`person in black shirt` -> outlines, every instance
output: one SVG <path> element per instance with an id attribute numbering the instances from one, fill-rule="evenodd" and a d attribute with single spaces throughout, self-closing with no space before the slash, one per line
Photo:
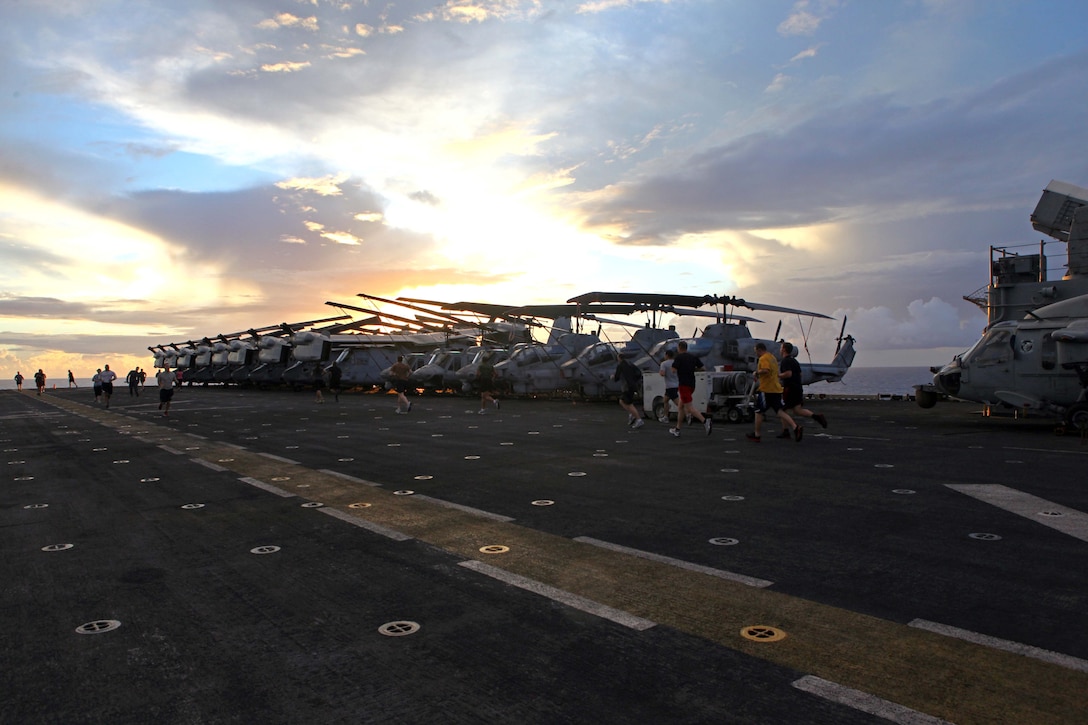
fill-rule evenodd
<path id="1" fill-rule="evenodd" d="M 670 434 L 679 438 L 681 422 L 689 415 L 703 423 L 706 435 L 710 436 L 712 425 L 710 417 L 705 417 L 693 404 L 693 395 L 696 383 L 695 373 L 704 367 L 702 361 L 694 355 L 688 352 L 688 347 L 686 341 L 681 340 L 677 347 L 678 353 L 673 362 L 673 369 L 676 371 L 679 385 L 679 407 L 676 426 L 670 429 Z"/>
<path id="2" fill-rule="evenodd" d="M 635 395 L 642 378 L 641 371 L 630 362 L 626 357 L 620 356 L 613 378 L 614 381 L 622 382 L 622 389 L 619 404 L 629 415 L 628 425 L 634 429 L 642 428 L 644 423 L 642 414 L 634 404 Z"/>
<path id="3" fill-rule="evenodd" d="M 827 428 L 827 420 L 825 416 L 811 411 L 803 407 L 804 397 L 800 364 L 795 359 L 796 348 L 790 343 L 783 341 L 780 348 L 779 378 L 783 387 L 783 408 L 796 422 L 799 417 L 806 417 L 816 420 L 823 428 Z M 803 435 L 802 428 L 799 423 L 793 434 L 789 429 L 784 427 L 782 433 L 777 437 L 782 438 L 794 437 L 798 442 Z"/>
<path id="4" fill-rule="evenodd" d="M 333 393 L 335 402 L 338 402 L 338 398 L 340 390 L 341 382 L 342 372 L 337 363 L 334 360 L 328 371 L 329 381 L 329 390 Z"/>

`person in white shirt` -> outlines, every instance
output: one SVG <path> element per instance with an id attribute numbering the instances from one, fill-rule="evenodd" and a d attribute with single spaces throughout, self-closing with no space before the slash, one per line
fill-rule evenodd
<path id="1" fill-rule="evenodd" d="M 174 392 L 175 385 L 177 378 L 176 373 L 172 372 L 168 366 L 164 366 L 163 370 L 156 375 L 156 379 L 159 387 L 159 409 L 164 411 L 163 416 L 168 417 L 169 408 Z"/>
<path id="2" fill-rule="evenodd" d="M 113 372 L 107 364 L 99 375 L 99 380 L 102 387 L 102 393 L 105 400 L 105 407 L 109 408 L 111 398 L 113 390 L 113 382 L 118 376 Z"/>

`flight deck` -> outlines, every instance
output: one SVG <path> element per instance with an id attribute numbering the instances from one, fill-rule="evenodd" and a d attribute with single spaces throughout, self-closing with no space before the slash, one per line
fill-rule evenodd
<path id="1" fill-rule="evenodd" d="M 136 399 L 119 389 L 107 411 L 85 390 L 0 392 L 0 431 L 6 475 L 0 494 L 4 676 L 2 722 L 703 723 L 1082 723 L 1088 711 L 1088 440 L 1055 434 L 1051 418 L 984 417 L 974 404 L 946 404 L 926 411 L 905 400 L 811 400 L 830 426 L 807 425 L 802 441 L 777 439 L 773 423 L 757 445 L 744 439 L 750 424 L 716 424 L 709 436 L 696 424 L 674 438 L 654 419 L 633 431 L 616 403 L 512 399 L 480 416 L 477 398 L 417 396 L 409 414 L 395 414 L 395 396 L 345 393 L 320 405 L 309 392 L 182 387 L 165 418 L 150 387 Z"/>

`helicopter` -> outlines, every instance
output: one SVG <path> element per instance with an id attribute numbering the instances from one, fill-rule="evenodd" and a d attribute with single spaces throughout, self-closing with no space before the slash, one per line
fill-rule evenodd
<path id="1" fill-rule="evenodd" d="M 1088 189 L 1053 180 L 1044 190 L 1031 217 L 1032 228 L 1067 244 L 1067 272 L 1062 280 L 1047 281 L 1044 250 L 1037 255 L 1008 254 L 1007 249 L 991 248 L 991 281 L 987 296 L 988 324 L 981 338 L 971 348 L 943 366 L 931 368 L 933 383 L 915 386 L 917 405 L 931 409 L 943 396 L 981 403 L 989 414 L 991 406 L 1003 406 L 1020 412 L 1041 411 L 1060 418 L 1059 433 L 1067 427 L 1082 430 L 1088 429 Z"/>
<path id="2" fill-rule="evenodd" d="M 658 315 L 696 316 L 713 318 L 715 322 L 706 326 L 700 336 L 686 339 L 690 352 L 702 360 L 707 370 L 730 374 L 723 377 L 726 392 L 739 404 L 752 388 L 749 372 L 754 370 L 757 357 L 754 348 L 758 340 L 753 338 L 746 323 L 762 320 L 736 313 L 734 308 L 741 307 L 759 311 L 779 312 L 824 319 L 832 318 L 819 313 L 747 301 L 733 296 L 699 296 L 683 295 L 593 292 L 572 299 L 590 308 L 592 303 L 628 301 L 640 308 Z M 822 380 L 830 382 L 841 380 L 848 370 L 855 356 L 853 337 L 845 334 L 845 319 L 839 335 L 835 357 L 830 364 L 801 363 L 804 385 Z M 656 382 L 657 372 L 667 350 L 675 350 L 681 338 L 674 331 L 663 339 L 638 349 L 630 344 L 620 351 L 625 355 L 633 353 L 634 364 L 643 372 L 644 378 Z M 614 368 L 617 357 L 610 357 L 606 347 L 582 353 L 587 364 L 598 366 L 598 376 L 612 371 L 606 367 L 609 361 Z M 779 347 L 773 341 L 763 340 L 770 351 Z M 707 305 L 714 305 L 715 311 L 697 309 Z M 652 405 L 652 396 L 646 395 L 647 404 Z M 781 322 L 775 336 L 781 331 Z"/>

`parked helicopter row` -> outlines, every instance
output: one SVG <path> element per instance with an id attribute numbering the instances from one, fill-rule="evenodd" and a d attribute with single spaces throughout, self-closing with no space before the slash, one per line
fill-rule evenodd
<path id="1" fill-rule="evenodd" d="M 1083 430 L 1088 429 L 1088 189 L 1053 180 L 1044 190 L 1031 218 L 1033 228 L 1067 245 L 1066 275 L 1060 280 L 1047 280 L 1045 243 L 1040 243 L 1039 254 L 1016 254 L 1009 248 L 991 247 L 991 280 L 984 299 L 964 298 L 979 303 L 987 312 L 987 326 L 980 341 L 946 365 L 932 368 L 933 383 L 916 386 L 916 402 L 925 409 L 934 406 L 942 396 L 1028 411 L 1040 411 L 1058 416 L 1064 425 Z"/>
<path id="2" fill-rule="evenodd" d="M 707 369 L 733 373 L 730 390 L 751 397 L 757 344 L 746 323 L 760 320 L 735 313 L 737 308 L 829 318 L 823 314 L 749 302 L 733 297 L 592 292 L 569 299 L 565 304 L 516 306 L 473 302 L 447 303 L 409 298 L 388 299 L 360 293 L 367 300 L 413 311 L 413 318 L 331 301 L 329 306 L 366 315 L 357 321 L 347 314 L 324 319 L 278 325 L 192 341 L 151 346 L 155 367 L 169 366 L 180 369 L 184 381 L 190 384 L 288 385 L 300 388 L 312 384 L 336 362 L 344 388 L 380 389 L 387 386 L 390 366 L 401 355 L 412 369 L 410 380 L 418 391 L 450 391 L 472 394 L 476 369 L 484 359 L 493 366 L 503 394 L 521 396 L 581 395 L 587 397 L 614 397 L 621 392 L 612 375 L 621 356 L 631 360 L 645 373 L 656 374 L 667 349 L 674 349 L 681 338 L 673 326 L 660 326 L 665 315 L 692 316 L 712 319 L 697 337 L 687 338 L 690 351 L 702 359 Z M 854 360 L 853 337 L 844 334 L 845 320 L 834 359 L 828 364 L 801 364 L 805 383 L 841 380 Z M 633 331 L 622 340 L 613 340 L 604 332 L 605 326 Z M 614 317 L 645 315 L 641 324 Z M 544 342 L 533 339 L 533 330 L 546 334 Z M 763 340 L 770 349 L 778 349 L 773 340 Z"/>

